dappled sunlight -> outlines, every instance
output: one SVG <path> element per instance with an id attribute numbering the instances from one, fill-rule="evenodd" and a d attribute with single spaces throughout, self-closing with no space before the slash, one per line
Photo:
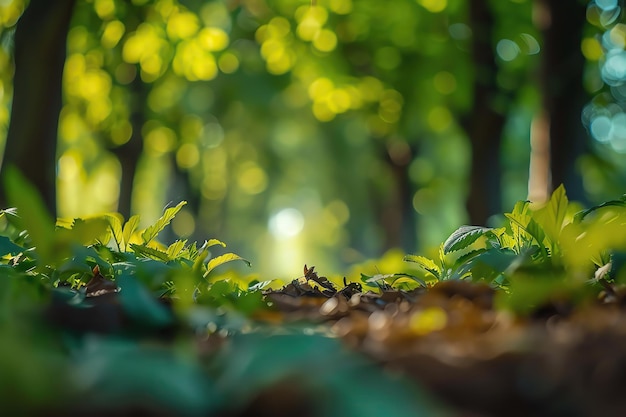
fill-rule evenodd
<path id="1" fill-rule="evenodd" d="M 177 140 L 175 132 L 167 127 L 161 126 L 156 121 L 152 121 L 144 126 L 145 136 L 144 144 L 146 153 L 154 158 L 168 153 L 175 149 Z"/>
<path id="2" fill-rule="evenodd" d="M 305 225 L 304 218 L 301 212 L 294 208 L 285 208 L 280 210 L 271 216 L 268 222 L 268 228 L 271 234 L 275 239 L 280 240 L 287 239 L 295 237 L 301 233 Z"/>
<path id="3" fill-rule="evenodd" d="M 81 153 L 76 150 L 69 150 L 60 157 L 58 163 L 58 179 L 57 184 L 59 196 L 59 216 L 70 218 L 85 216 L 116 210 L 119 193 L 120 168 L 118 161 L 112 158 L 104 159 L 89 175 L 84 169 L 84 163 Z"/>
<path id="4" fill-rule="evenodd" d="M 492 127 L 481 111 L 494 111 L 504 119 L 497 157 L 501 158 L 498 186 L 506 188 L 498 204 L 515 199 L 527 185 L 530 124 L 542 99 L 537 73 L 545 54 L 541 14 L 529 1 L 487 3 L 494 27 L 479 28 L 464 3 L 439 0 L 400 0 L 392 5 L 373 0 L 353 0 L 208 2 L 95 0 L 79 3 L 69 31 L 63 81 L 63 106 L 59 120 L 58 175 L 60 212 L 64 215 L 131 208 L 125 215 L 140 214 L 147 224 L 157 218 L 168 203 L 188 200 L 169 236 L 201 239 L 216 237 L 236 246 L 239 252 L 258 251 L 263 270 L 291 276 L 312 258 L 336 269 L 356 260 L 374 257 L 395 245 L 409 252 L 441 241 L 452 226 L 465 221 L 473 147 L 469 133 Z M 587 26 L 576 47 L 587 61 L 584 83 L 588 93 L 596 96 L 581 115 L 600 159 L 580 160 L 586 191 L 599 196 L 611 188 L 599 161 L 615 167 L 616 179 L 626 150 L 626 27 L 620 16 L 621 7 L 613 0 L 591 0 L 587 9 Z M 24 7 L 24 0 L 0 0 L 0 134 L 4 140 L 12 96 L 11 32 Z M 476 67 L 476 47 L 488 47 L 493 68 Z M 430 316 L 414 318 L 417 328 L 438 324 L 437 311 Z M 477 109 L 474 92 L 486 87 L 489 104 Z"/>
<path id="5" fill-rule="evenodd" d="M 268 182 L 267 175 L 263 169 L 255 163 L 251 161 L 248 161 L 241 164 L 237 167 L 236 182 L 239 188 L 245 193 L 251 195 L 255 195 L 263 192 L 267 188 Z"/>

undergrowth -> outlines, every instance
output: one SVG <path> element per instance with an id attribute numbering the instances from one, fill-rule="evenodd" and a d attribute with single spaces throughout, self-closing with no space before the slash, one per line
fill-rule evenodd
<path id="1" fill-rule="evenodd" d="M 111 409 L 135 405 L 136 397 L 147 396 L 154 402 L 140 406 L 169 410 L 174 415 L 198 415 L 232 413 L 273 382 L 305 376 L 316 389 L 336 399 L 344 407 L 320 410 L 321 415 L 413 415 L 417 406 L 429 415 L 437 415 L 426 399 L 415 397 L 415 388 L 401 379 L 391 379 L 357 356 L 341 352 L 339 345 L 323 336 L 310 336 L 310 327 L 271 326 L 280 321 L 263 293 L 272 281 L 244 280 L 216 274 L 214 269 L 233 261 L 251 264 L 241 256 L 224 250 L 226 244 L 214 238 L 201 243 L 178 240 L 165 246 L 157 239 L 186 202 L 167 208 L 155 223 L 142 229 L 139 215 L 125 219 L 117 213 L 54 221 L 45 210 L 39 196 L 17 171 L 9 171 L 4 184 L 12 207 L 0 212 L 0 335 L 6 342 L 0 348 L 0 388 L 12 387 L 12 391 L 0 389 L 0 401 L 22 411 L 28 399 L 28 409 L 36 414 L 48 408 L 84 412 L 89 403 Z M 544 206 L 521 200 L 506 215 L 502 227 L 461 226 L 439 247 L 438 256 L 405 255 L 406 265 L 415 267 L 413 271 L 371 275 L 361 274 L 361 283 L 375 293 L 429 288 L 439 282 L 457 280 L 480 282 L 496 289 L 496 306 L 522 316 L 558 298 L 576 306 L 603 295 L 620 299 L 626 279 L 626 196 L 583 210 L 570 203 L 561 185 Z M 289 285 L 298 294 L 343 294 L 348 298 L 363 289 L 359 283 L 343 281 L 344 290 L 305 266 L 304 274 Z M 374 391 L 386 400 L 365 410 L 358 406 L 362 390 Z M 230 349 L 222 350 L 211 344 L 212 336 L 230 337 Z M 322 368 L 308 366 L 313 357 L 325 364 Z M 368 370 L 364 376 L 353 371 L 360 366 Z M 348 369 L 344 376 L 334 373 L 339 368 Z M 214 355 L 202 355 L 203 348 Z"/>

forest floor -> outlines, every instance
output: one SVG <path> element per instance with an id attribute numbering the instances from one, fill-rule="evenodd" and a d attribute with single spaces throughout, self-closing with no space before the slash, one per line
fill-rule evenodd
<path id="1" fill-rule="evenodd" d="M 279 311 L 281 321 L 316 323 L 325 327 L 330 335 L 341 338 L 345 345 L 364 354 L 387 369 L 408 376 L 432 393 L 439 401 L 455 410 L 453 415 L 468 416 L 626 416 L 626 398 L 623 394 L 626 384 L 626 317 L 623 299 L 615 293 L 591 303 L 576 306 L 566 300 L 549 302 L 524 319 L 494 308 L 494 290 L 485 284 L 466 281 L 442 281 L 428 288 L 402 291 L 384 287 L 381 292 L 363 292 L 358 284 L 349 284 L 338 290 L 311 269 L 314 280 L 320 286 L 312 286 L 303 280 L 295 280 L 279 290 L 266 291 L 265 295 Z"/>

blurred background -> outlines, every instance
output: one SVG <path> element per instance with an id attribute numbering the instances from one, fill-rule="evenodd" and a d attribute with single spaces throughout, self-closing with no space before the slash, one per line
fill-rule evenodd
<path id="1" fill-rule="evenodd" d="M 143 227 L 154 222 L 168 205 L 189 201 L 173 222 L 168 240 L 219 238 L 268 278 L 299 275 L 304 263 L 316 265 L 322 274 L 338 273 L 355 264 L 391 253 L 428 253 L 461 224 L 496 225 L 497 214 L 511 209 L 516 200 L 544 201 L 554 187 L 564 183 L 570 199 L 587 205 L 622 196 L 626 189 L 626 27 L 618 0 L 570 1 L 566 7 L 558 0 L 316 0 L 231 0 L 225 1 L 139 0 L 0 0 L 0 142 L 6 144 L 4 165 L 26 154 L 23 170 L 43 193 L 50 210 L 60 217 L 76 217 L 111 211 L 141 215 Z"/>

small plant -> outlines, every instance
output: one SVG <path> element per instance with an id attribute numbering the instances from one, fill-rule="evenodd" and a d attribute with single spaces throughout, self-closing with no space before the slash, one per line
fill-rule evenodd
<path id="1" fill-rule="evenodd" d="M 615 264 L 614 258 L 623 259 L 626 248 L 626 196 L 576 213 L 566 197 L 564 186 L 559 186 L 545 205 L 539 206 L 527 201 L 519 201 L 510 213 L 505 214 L 506 222 L 500 229 L 477 226 L 461 226 L 441 245 L 438 259 L 432 260 L 422 256 L 406 255 L 405 260 L 416 264 L 436 280 L 465 279 L 476 281 L 485 281 L 513 295 L 513 303 L 537 304 L 556 292 L 584 290 L 587 285 L 603 290 L 618 277 L 624 281 L 622 268 Z"/>

